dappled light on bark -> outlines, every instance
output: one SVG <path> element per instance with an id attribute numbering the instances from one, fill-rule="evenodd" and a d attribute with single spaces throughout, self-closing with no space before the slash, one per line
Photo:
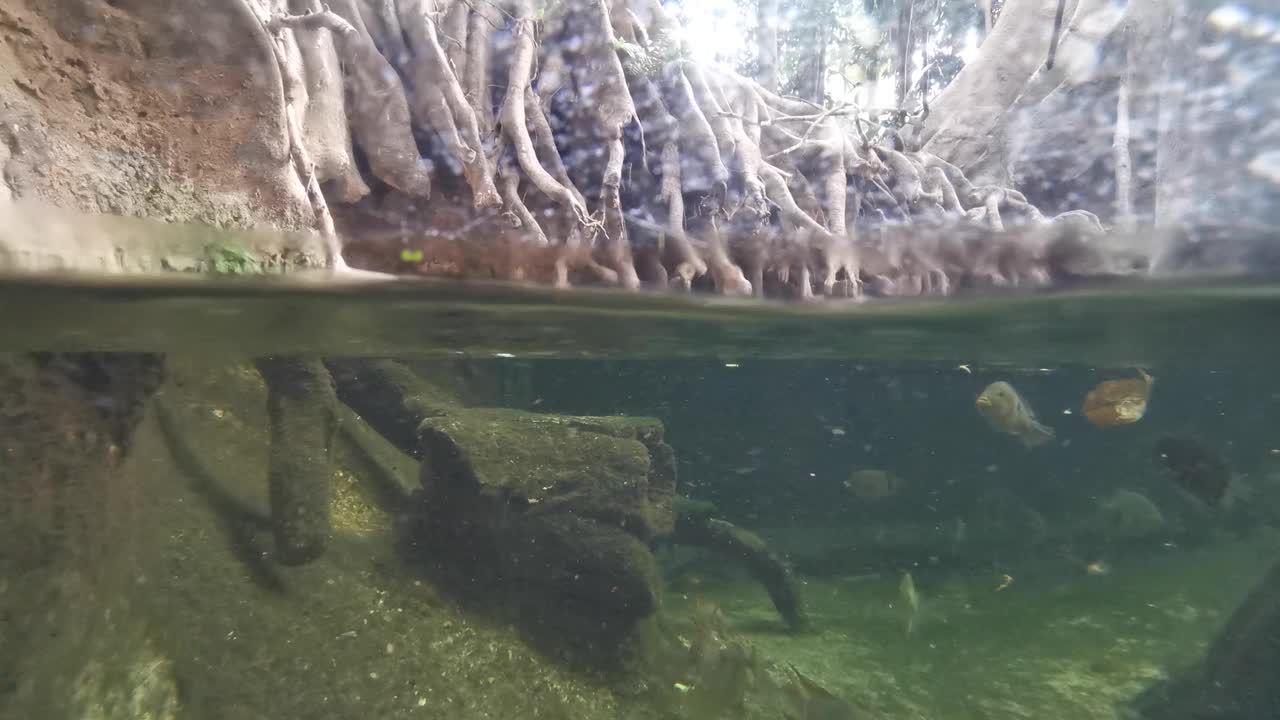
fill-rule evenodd
<path id="1" fill-rule="evenodd" d="M 977 276 L 974 257 L 1025 239 L 978 240 L 974 232 L 953 241 L 952 265 L 898 228 L 1009 230 L 1027 228 L 1060 230 L 1013 188 L 970 183 L 962 169 L 879 128 L 867 128 L 852 104 L 825 105 L 779 94 L 727 67 L 694 60 L 679 21 L 657 0 L 566 0 L 543 5 L 526 0 L 474 4 L 444 0 L 398 0 L 390 4 L 342 0 L 333 4 L 293 3 L 289 12 L 256 13 L 277 47 L 306 46 L 308 53 L 275 52 L 286 86 L 345 86 L 347 104 L 326 109 L 343 115 L 354 140 L 349 163 L 327 163 L 334 168 L 361 167 L 359 182 L 308 159 L 310 139 L 295 118 L 314 115 L 295 91 L 285 93 L 294 165 L 317 214 L 316 228 L 327 233 L 329 211 L 347 244 L 421 248 L 423 272 L 576 285 L 709 289 L 723 294 L 859 297 L 867 281 L 878 294 L 944 293 Z M 987 267 L 988 281 L 1016 286 L 1028 278 Z M 339 62 L 325 56 L 320 31 L 327 31 Z M 1053 242 L 1042 238 L 1028 243 L 1040 249 Z M 1095 218 L 1079 227 L 1102 230 Z"/>

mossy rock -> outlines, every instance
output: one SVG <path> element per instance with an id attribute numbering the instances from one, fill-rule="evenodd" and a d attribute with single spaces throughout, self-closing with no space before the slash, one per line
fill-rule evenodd
<path id="1" fill-rule="evenodd" d="M 454 409 L 446 415 L 424 418 L 419 427 L 422 490 L 420 507 L 422 534 L 430 547 L 450 547 L 449 559 L 473 585 L 478 575 L 492 581 L 511 606 L 523 608 L 535 622 L 529 624 L 534 635 L 553 635 L 558 646 L 586 651 L 594 662 L 623 663 L 636 626 L 660 606 L 661 581 L 657 563 L 646 543 L 654 536 L 670 532 L 674 524 L 674 455 L 662 441 L 662 426 L 656 420 L 545 415 L 505 409 Z"/>
<path id="2" fill-rule="evenodd" d="M 617 526 L 644 538 L 671 531 L 673 520 L 674 465 L 661 443 L 662 425 L 649 418 L 608 418 L 549 415 L 502 409 L 461 409 L 446 416 L 425 418 L 419 429 L 423 486 L 432 501 L 448 503 L 450 498 L 472 494 L 535 509 L 539 515 L 557 511 L 572 512 Z"/>

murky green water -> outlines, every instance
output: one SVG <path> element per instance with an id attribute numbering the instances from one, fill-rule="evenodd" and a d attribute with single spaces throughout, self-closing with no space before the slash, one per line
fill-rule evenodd
<path id="1" fill-rule="evenodd" d="M 1280 580 L 1265 581 L 1280 542 L 1280 385 L 1275 378 L 1280 288 L 1268 285 L 1126 288 L 927 304 L 799 305 L 413 283 L 348 286 L 261 284 L 70 285 L 12 281 L 0 288 L 0 429 L 5 459 L 0 478 L 0 718 L 60 718 L 1123 718 L 1276 718 Z M 1101 381 L 1137 377 L 1136 366 L 1156 377 L 1144 415 L 1132 424 L 1097 427 L 1082 416 L 1084 395 Z M 999 379 L 1010 383 L 1054 439 L 1032 448 L 992 428 L 974 406 L 979 393 Z M 1192 442 L 1212 460 L 1179 481 L 1155 446 L 1169 436 Z M 1226 468 L 1230 485 L 1221 503 L 1198 496 L 1217 468 Z"/>

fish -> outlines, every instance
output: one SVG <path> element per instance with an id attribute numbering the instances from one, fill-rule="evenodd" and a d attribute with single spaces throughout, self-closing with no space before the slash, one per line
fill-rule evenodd
<path id="1" fill-rule="evenodd" d="M 905 621 L 905 633 L 908 638 L 912 635 L 920 605 L 919 597 L 910 572 L 904 572 L 899 585 L 899 605 Z"/>
<path id="2" fill-rule="evenodd" d="M 787 664 L 794 676 L 791 682 L 784 686 L 793 706 L 783 715 L 789 720 L 846 720 L 868 717 L 867 709 L 856 706 L 832 693 L 813 680 L 803 675 L 794 665 Z"/>
<path id="3" fill-rule="evenodd" d="M 856 469 L 851 472 L 849 478 L 842 484 L 855 496 L 864 500 L 879 500 L 895 495 L 902 489 L 903 481 L 896 476 L 886 471 L 877 469 Z"/>
<path id="4" fill-rule="evenodd" d="M 1196 439 L 1188 436 L 1171 436 L 1162 437 L 1156 444 L 1155 451 L 1157 457 L 1169 471 L 1171 478 L 1179 487 L 1210 507 L 1216 508 L 1221 505 L 1231 482 L 1231 470 L 1220 455 Z"/>
<path id="5" fill-rule="evenodd" d="M 1056 437 L 1053 429 L 1040 423 L 1032 409 L 1011 385 L 1004 381 L 997 381 L 988 385 L 976 399 L 975 406 L 995 431 L 1017 437 L 1028 448 L 1038 446 Z"/>
<path id="6" fill-rule="evenodd" d="M 1083 403 L 1083 413 L 1088 421 L 1098 427 L 1132 424 L 1141 419 L 1146 413 L 1154 378 L 1141 369 L 1138 368 L 1139 378 L 1112 380 L 1102 382 L 1087 393 Z"/>

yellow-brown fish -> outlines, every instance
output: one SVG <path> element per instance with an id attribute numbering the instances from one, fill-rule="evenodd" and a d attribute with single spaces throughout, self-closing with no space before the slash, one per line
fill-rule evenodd
<path id="1" fill-rule="evenodd" d="M 858 498 L 866 500 L 877 500 L 896 495 L 901 489 L 903 480 L 886 471 L 877 469 L 858 469 L 851 472 L 850 476 L 844 483 L 845 487 Z"/>
<path id="2" fill-rule="evenodd" d="M 994 430 L 1017 437 L 1027 447 L 1035 447 L 1053 438 L 1054 433 L 1053 429 L 1041 424 L 1030 407 L 1010 384 L 1004 381 L 996 381 L 987 386 L 977 398 L 975 406 Z"/>
<path id="3" fill-rule="evenodd" d="M 1139 378 L 1133 379 L 1110 380 L 1100 383 L 1086 395 L 1083 405 L 1083 413 L 1090 423 L 1100 427 L 1130 424 L 1139 421 L 1145 414 L 1150 396 L 1154 378 L 1139 368 Z"/>

